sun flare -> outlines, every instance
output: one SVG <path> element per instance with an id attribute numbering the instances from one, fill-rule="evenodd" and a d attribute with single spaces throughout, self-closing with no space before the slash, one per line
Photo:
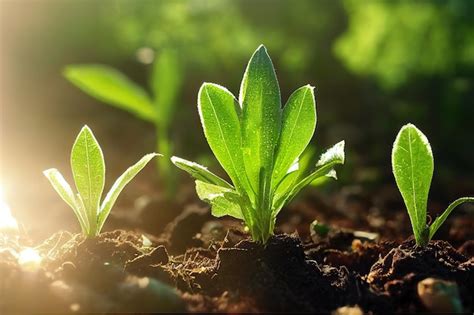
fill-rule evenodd
<path id="1" fill-rule="evenodd" d="M 18 224 L 15 218 L 12 216 L 10 208 L 4 199 L 4 195 L 2 187 L 0 185 L 0 232 L 17 232 L 18 230 Z"/>

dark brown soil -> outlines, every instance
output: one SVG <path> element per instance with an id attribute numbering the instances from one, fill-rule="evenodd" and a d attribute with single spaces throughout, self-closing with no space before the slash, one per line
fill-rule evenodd
<path id="1" fill-rule="evenodd" d="M 439 279 L 454 281 L 458 284 L 459 289 L 464 306 L 464 311 L 473 312 L 473 303 L 472 292 L 474 292 L 474 259 L 469 259 L 457 251 L 448 243 L 444 241 L 432 241 L 426 247 L 422 248 L 416 246 L 414 240 L 408 240 L 392 250 L 373 265 L 367 277 L 367 281 L 375 291 L 389 295 L 394 309 L 404 310 L 416 308 L 417 309 L 423 309 L 417 296 L 417 283 L 422 280 L 431 277 Z"/>
<path id="2" fill-rule="evenodd" d="M 70 235 L 66 233 L 58 233 L 45 242 L 39 249 L 46 259 L 43 263 L 42 268 L 33 272 L 23 270 L 14 257 L 0 259 L 1 272 L 8 275 L 3 281 L 6 302 L 1 310 L 7 312 L 66 312 L 71 311 L 107 313 L 112 312 L 129 312 L 184 311 L 185 307 L 179 295 L 169 287 L 151 277 L 140 277 L 124 270 L 127 263 L 136 265 L 138 260 L 156 264 L 167 262 L 167 253 L 163 246 L 143 247 L 142 235 L 119 230 L 111 232 L 107 232 L 94 239 L 87 239 L 79 235 Z"/>
<path id="3" fill-rule="evenodd" d="M 386 197 L 372 197 L 350 190 L 343 193 L 339 200 L 324 199 L 317 195 L 310 196 L 284 210 L 278 221 L 277 235 L 271 237 L 265 246 L 251 241 L 241 222 L 227 218 L 217 219 L 211 216 L 208 207 L 189 205 L 182 211 L 174 209 L 176 215 L 172 219 L 168 208 L 165 215 L 169 223 L 155 235 L 119 230 L 103 233 L 95 240 L 64 232 L 56 234 L 36 247 L 44 259 L 41 268 L 33 272 L 24 270 L 17 260 L 19 249 L 32 244 L 17 238 L 0 244 L 0 313 L 49 312 L 169 312 L 173 311 L 241 313 L 246 312 L 330 312 L 342 306 L 357 305 L 365 312 L 384 314 L 388 311 L 408 312 L 419 311 L 436 311 L 425 306 L 418 297 L 417 286 L 422 279 L 433 278 L 450 281 L 457 286 L 464 312 L 474 311 L 474 301 L 470 294 L 474 291 L 474 248 L 472 227 L 474 220 L 462 212 L 450 219 L 437 236 L 450 241 L 458 250 L 445 241 L 432 241 L 426 248 L 417 248 L 411 239 L 404 241 L 410 234 L 408 219 L 403 208 L 387 213 L 380 211 L 385 207 L 399 209 L 399 204 Z M 154 228 L 153 219 L 151 202 L 148 210 L 139 212 L 141 216 L 136 222 L 148 222 L 140 228 L 149 232 Z M 326 236 L 310 232 L 310 223 L 316 219 L 330 227 Z M 374 233 L 367 237 L 359 231 Z M 351 210 L 342 213 L 341 208 Z"/>

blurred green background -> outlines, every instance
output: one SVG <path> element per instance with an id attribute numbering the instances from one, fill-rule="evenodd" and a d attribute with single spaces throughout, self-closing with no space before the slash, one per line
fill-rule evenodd
<path id="1" fill-rule="evenodd" d="M 4 0 L 0 2 L 0 30 L 1 40 L 0 179 L 12 208 L 21 218 L 27 211 L 34 212 L 44 220 L 52 202 L 62 206 L 40 171 L 53 165 L 69 175 L 69 151 L 75 136 L 84 123 L 90 125 L 103 147 L 110 170 L 108 176 L 115 177 L 140 155 L 154 149 L 153 126 L 133 118 L 120 110 L 100 104 L 74 87 L 61 76 L 64 66 L 74 63 L 103 63 L 121 70 L 139 84 L 146 86 L 150 75 L 152 58 L 165 49 L 177 50 L 184 69 L 183 82 L 171 135 L 175 141 L 175 153 L 186 158 L 209 159 L 209 149 L 204 139 L 196 109 L 196 94 L 203 81 L 215 82 L 227 87 L 236 95 L 248 59 L 259 44 L 265 44 L 274 62 L 285 102 L 293 90 L 308 83 L 316 86 L 318 125 L 313 143 L 319 150 L 343 139 L 347 140 L 347 162 L 341 184 L 361 184 L 371 187 L 394 182 L 391 174 L 390 159 L 391 146 L 400 127 L 407 122 L 415 123 L 429 137 L 435 156 L 435 175 L 431 197 L 442 201 L 474 192 L 474 102 L 474 0 L 433 1 L 231 0 L 91 1 L 27 0 L 22 1 Z"/>

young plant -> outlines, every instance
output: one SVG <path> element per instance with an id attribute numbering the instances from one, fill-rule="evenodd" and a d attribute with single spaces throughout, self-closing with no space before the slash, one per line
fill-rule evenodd
<path id="1" fill-rule="evenodd" d="M 144 89 L 132 81 L 119 71 L 108 66 L 98 64 L 70 65 L 65 68 L 64 75 L 70 82 L 86 93 L 102 102 L 129 112 L 141 119 L 154 124 L 156 132 L 156 150 L 169 158 L 173 153 L 173 146 L 170 137 L 170 128 L 175 111 L 177 98 L 181 87 L 182 79 L 181 68 L 176 56 L 172 51 L 162 51 L 154 62 L 150 83 L 151 95 Z M 176 177 L 167 159 L 157 159 L 158 174 L 166 184 L 166 188 L 170 197 L 176 186 Z"/>
<path id="2" fill-rule="evenodd" d="M 264 46 L 260 46 L 250 59 L 242 81 L 238 100 L 224 87 L 210 83 L 205 83 L 201 86 L 198 97 L 198 108 L 201 121 L 207 141 L 216 158 L 230 177 L 232 184 L 212 173 L 199 164 L 176 157 L 171 158 L 174 164 L 190 174 L 196 179 L 196 191 L 201 200 L 209 203 L 212 208 L 212 214 L 217 217 L 228 215 L 243 220 L 249 229 L 254 240 L 264 243 L 273 233 L 276 218 L 280 210 L 304 188 L 319 177 L 326 176 L 335 177 L 334 166 L 344 163 L 344 141 L 340 142 L 323 154 L 312 173 L 301 178 L 298 166 L 298 159 L 311 140 L 316 126 L 316 112 L 314 94 L 314 88 L 308 85 L 299 88 L 291 96 L 282 110 L 279 85 L 271 60 Z"/>
<path id="3" fill-rule="evenodd" d="M 463 203 L 468 202 L 474 202 L 474 197 L 465 197 L 457 199 L 449 205 L 442 215 L 436 218 L 430 226 L 427 225 L 427 206 L 428 196 L 434 168 L 433 154 L 428 140 L 424 134 L 412 124 L 407 124 L 401 128 L 393 145 L 392 156 L 392 167 L 396 182 L 403 198 L 409 215 L 413 231 L 417 245 L 422 246 L 426 246 L 454 208 Z"/>
<path id="4" fill-rule="evenodd" d="M 147 154 L 135 164 L 129 168 L 117 179 L 101 204 L 101 199 L 104 187 L 105 179 L 105 164 L 102 151 L 97 141 L 89 127 L 84 126 L 81 130 L 74 143 L 71 154 L 71 167 L 75 183 L 78 193 L 74 193 L 72 189 L 58 170 L 53 168 L 43 172 L 59 195 L 73 210 L 80 224 L 82 232 L 87 237 L 94 237 L 99 234 L 111 210 L 119 195 L 124 188 L 146 165 L 152 158 L 159 155 L 155 153 Z"/>

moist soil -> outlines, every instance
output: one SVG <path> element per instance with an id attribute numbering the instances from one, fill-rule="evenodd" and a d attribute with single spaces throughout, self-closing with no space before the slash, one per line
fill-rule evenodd
<path id="1" fill-rule="evenodd" d="M 150 211 L 146 212 L 146 223 L 138 230 L 115 230 L 103 233 L 95 239 L 87 239 L 78 234 L 59 232 L 35 247 L 43 258 L 41 266 L 36 268 L 19 264 L 18 255 L 22 248 L 32 245 L 17 235 L 5 234 L 0 240 L 0 313 L 5 314 L 24 312 L 86 312 L 103 313 L 126 312 L 331 312 L 346 306 L 357 306 L 364 312 L 383 314 L 390 312 L 409 312 L 450 311 L 449 304 L 456 298 L 465 312 L 474 312 L 474 263 L 473 220 L 469 213 L 461 211 L 448 220 L 437 236 L 445 241 L 433 240 L 424 248 L 417 247 L 410 236 L 408 217 L 400 204 L 378 205 L 373 198 L 343 194 L 331 200 L 317 195 L 309 195 L 284 210 L 277 223 L 276 235 L 272 236 L 265 246 L 251 241 L 241 222 L 227 218 L 217 219 L 212 217 L 208 208 L 190 204 L 181 211 L 175 209 L 176 214 L 170 223 L 157 228 L 161 233 L 152 234 L 150 230 Z M 428 278 L 435 278 L 456 290 L 437 290 L 433 296 L 420 293 L 420 282 Z M 328 233 L 311 233 L 310 224 L 315 219 L 329 226 Z M 447 301 L 442 307 L 425 302 L 430 298 L 436 301 Z M 392 210 L 381 211 L 384 207 Z"/>

